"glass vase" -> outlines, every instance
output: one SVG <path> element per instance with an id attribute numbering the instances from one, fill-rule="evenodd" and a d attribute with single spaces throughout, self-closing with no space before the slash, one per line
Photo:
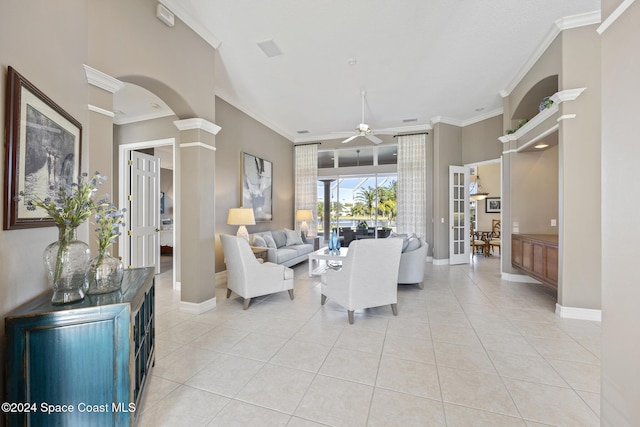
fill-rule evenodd
<path id="1" fill-rule="evenodd" d="M 96 257 L 91 260 L 90 267 L 90 276 L 88 294 L 102 294 L 112 292 L 120 289 L 123 276 L 124 267 L 121 260 L 111 256 L 107 251 L 101 251 Z"/>
<path id="2" fill-rule="evenodd" d="M 65 304 L 83 300 L 88 284 L 88 277 L 90 254 L 89 246 L 84 242 L 77 240 L 77 231 L 75 227 L 58 225 L 59 239 L 45 248 L 43 259 L 50 285 L 53 289 L 52 304 Z"/>

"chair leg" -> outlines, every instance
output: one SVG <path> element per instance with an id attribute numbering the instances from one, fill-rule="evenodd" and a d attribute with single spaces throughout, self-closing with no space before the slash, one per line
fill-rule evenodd
<path id="1" fill-rule="evenodd" d="M 348 312 L 348 316 L 349 324 L 353 324 L 354 322 L 354 312 L 353 310 L 349 310 Z"/>
<path id="2" fill-rule="evenodd" d="M 295 290 L 292 289 L 288 290 L 289 295 L 291 300 L 295 299 L 294 298 L 294 291 Z"/>
<path id="3" fill-rule="evenodd" d="M 321 305 L 324 305 L 326 301 L 327 297 L 325 295 L 321 295 Z"/>
<path id="4" fill-rule="evenodd" d="M 244 298 L 243 306 L 243 310 L 247 310 L 250 304 L 251 300 L 251 298 Z"/>
<path id="5" fill-rule="evenodd" d="M 227 291 L 226 298 L 229 299 L 231 295 L 232 291 L 232 290 L 228 288 Z"/>
<path id="6" fill-rule="evenodd" d="M 397 316 L 398 313 L 397 308 L 397 304 L 391 304 L 392 312 L 394 316 Z"/>

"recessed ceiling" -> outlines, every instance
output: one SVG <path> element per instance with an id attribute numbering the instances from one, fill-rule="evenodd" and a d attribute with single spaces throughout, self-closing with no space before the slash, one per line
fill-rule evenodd
<path id="1" fill-rule="evenodd" d="M 217 48 L 215 69 L 216 91 L 218 96 L 294 142 L 333 138 L 332 132 L 351 131 L 359 124 L 361 117 L 360 90 L 367 90 L 365 114 L 367 125 L 376 130 L 412 130 L 429 128 L 433 119 L 439 117 L 464 124 L 481 117 L 500 114 L 502 106 L 501 91 L 507 91 L 562 18 L 583 14 L 599 16 L 600 0 L 493 0 L 489 1 L 409 0 L 398 2 L 379 0 L 270 1 L 160 0 L 163 4 Z M 266 40 L 274 40 L 283 54 L 268 58 L 255 44 Z M 300 129 L 309 130 L 308 134 L 298 135 Z M 408 118 L 417 119 L 408 123 L 402 121 Z"/>

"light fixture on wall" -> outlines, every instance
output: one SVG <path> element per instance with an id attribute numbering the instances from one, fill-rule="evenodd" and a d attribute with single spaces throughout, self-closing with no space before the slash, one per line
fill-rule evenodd
<path id="1" fill-rule="evenodd" d="M 480 178 L 478 174 L 475 181 L 476 185 L 473 193 L 470 194 L 470 198 L 477 201 L 486 199 L 490 193 L 482 192 L 482 189 L 480 185 Z"/>
<path id="2" fill-rule="evenodd" d="M 300 229 L 302 234 L 306 237 L 308 232 L 308 225 L 305 221 L 312 221 L 313 219 L 313 214 L 311 210 L 307 210 L 303 209 L 304 210 L 297 210 L 296 215 L 296 221 L 301 221 Z"/>
<path id="3" fill-rule="evenodd" d="M 227 224 L 232 225 L 238 225 L 239 227 L 236 236 L 240 237 L 248 240 L 249 236 L 245 225 L 255 225 L 255 219 L 254 214 L 252 208 L 231 208 L 229 210 Z"/>

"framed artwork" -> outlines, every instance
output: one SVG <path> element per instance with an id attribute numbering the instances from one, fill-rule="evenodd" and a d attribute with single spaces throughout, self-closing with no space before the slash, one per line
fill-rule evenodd
<path id="1" fill-rule="evenodd" d="M 501 198 L 499 197 L 487 197 L 485 200 L 485 212 L 488 213 L 500 213 L 501 211 Z"/>
<path id="2" fill-rule="evenodd" d="M 17 199 L 21 191 L 43 198 L 53 197 L 58 188 L 76 182 L 80 171 L 82 125 L 14 69 L 9 66 L 6 85 L 5 161 L 4 216 L 3 229 L 14 229 L 51 226 L 55 223 L 50 217 L 44 216 L 42 210 L 27 210 L 24 199 Z"/>
<path id="3" fill-rule="evenodd" d="M 256 222 L 264 222 L 272 220 L 272 193 L 273 169 L 272 162 L 247 153 L 242 153 L 242 169 L 241 173 L 242 179 L 242 207 L 253 209 Z"/>

